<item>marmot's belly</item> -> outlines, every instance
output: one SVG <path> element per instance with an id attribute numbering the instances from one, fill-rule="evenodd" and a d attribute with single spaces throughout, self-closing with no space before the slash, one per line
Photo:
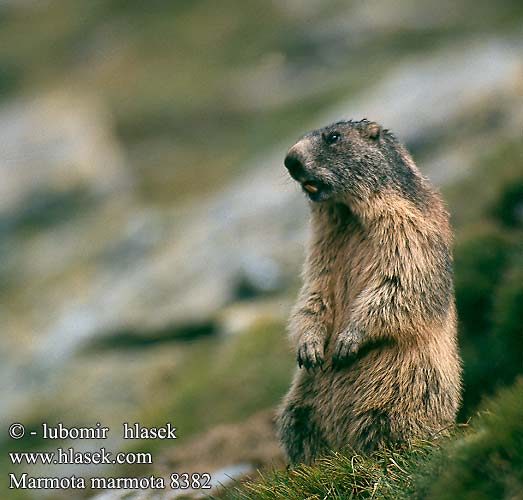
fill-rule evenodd
<path id="1" fill-rule="evenodd" d="M 329 367 L 324 373 L 320 371 L 310 375 L 306 374 L 303 387 L 307 386 L 307 395 L 302 397 L 310 404 L 311 412 L 310 417 L 325 439 L 327 448 L 338 449 L 348 445 L 360 449 L 366 449 L 366 441 L 377 444 L 381 441 L 385 442 L 402 441 L 415 436 L 438 430 L 452 421 L 454 414 L 440 411 L 445 407 L 445 390 L 439 372 L 418 352 L 400 353 L 397 348 L 390 348 L 385 351 L 369 353 L 345 369 L 335 370 Z"/>

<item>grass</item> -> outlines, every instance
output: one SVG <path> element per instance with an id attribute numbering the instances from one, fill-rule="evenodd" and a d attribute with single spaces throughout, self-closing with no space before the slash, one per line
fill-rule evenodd
<path id="1" fill-rule="evenodd" d="M 471 422 L 471 428 L 461 438 L 449 441 L 443 448 L 442 453 L 436 460 L 431 460 L 417 470 L 413 477 L 414 494 L 408 498 L 425 498 L 446 500 L 459 499 L 481 500 L 498 499 L 514 500 L 523 498 L 523 380 L 521 376 L 511 387 L 500 390 L 496 396 L 483 402 L 481 411 Z"/>
<path id="2" fill-rule="evenodd" d="M 409 487 L 412 480 L 412 471 L 416 461 L 412 459 L 431 453 L 435 445 L 421 442 L 413 446 L 409 451 L 389 450 L 367 457 L 356 454 L 346 454 L 336 453 L 320 459 L 315 466 L 301 466 L 261 476 L 261 480 L 257 482 L 248 482 L 234 490 L 229 490 L 223 498 L 243 500 L 257 499 L 262 500 L 286 499 L 291 500 L 321 500 L 325 499 L 342 500 L 353 498 L 397 498 L 396 493 L 403 487 Z"/>

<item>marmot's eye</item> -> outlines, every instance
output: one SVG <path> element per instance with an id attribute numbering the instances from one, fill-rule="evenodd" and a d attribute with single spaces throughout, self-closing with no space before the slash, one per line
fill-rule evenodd
<path id="1" fill-rule="evenodd" d="M 323 134 L 323 138 L 327 145 L 328 144 L 332 144 L 336 142 L 341 138 L 341 134 L 339 132 L 335 131 L 328 134 L 327 135 Z"/>

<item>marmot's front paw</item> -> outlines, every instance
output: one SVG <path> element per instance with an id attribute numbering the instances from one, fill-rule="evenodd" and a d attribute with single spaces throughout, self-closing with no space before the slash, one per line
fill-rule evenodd
<path id="1" fill-rule="evenodd" d="M 305 340 L 300 343 L 298 347 L 297 360 L 300 369 L 303 365 L 307 370 L 314 369 L 319 366 L 321 368 L 325 359 L 323 359 L 324 353 L 323 342 L 315 339 L 313 340 Z"/>
<path id="2" fill-rule="evenodd" d="M 336 341 L 333 356 L 333 365 L 338 366 L 343 365 L 347 360 L 349 358 L 357 353 L 362 343 L 363 335 L 360 330 L 353 328 L 348 328 L 340 333 Z"/>

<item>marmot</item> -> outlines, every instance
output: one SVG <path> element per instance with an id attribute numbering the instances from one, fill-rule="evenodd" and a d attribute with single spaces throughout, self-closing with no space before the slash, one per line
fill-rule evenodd
<path id="1" fill-rule="evenodd" d="M 290 338 L 296 346 L 298 369 L 278 415 L 278 428 L 281 441 L 290 461 L 309 463 L 327 451 L 348 448 L 367 453 L 381 447 L 438 434 L 454 422 L 460 401 L 461 383 L 461 364 L 457 349 L 456 324 L 449 217 L 440 197 L 418 170 L 412 158 L 391 132 L 366 120 L 339 122 L 307 134 L 290 149 L 285 159 L 285 166 L 310 199 L 312 233 L 303 273 L 303 285 L 289 324 Z"/>

